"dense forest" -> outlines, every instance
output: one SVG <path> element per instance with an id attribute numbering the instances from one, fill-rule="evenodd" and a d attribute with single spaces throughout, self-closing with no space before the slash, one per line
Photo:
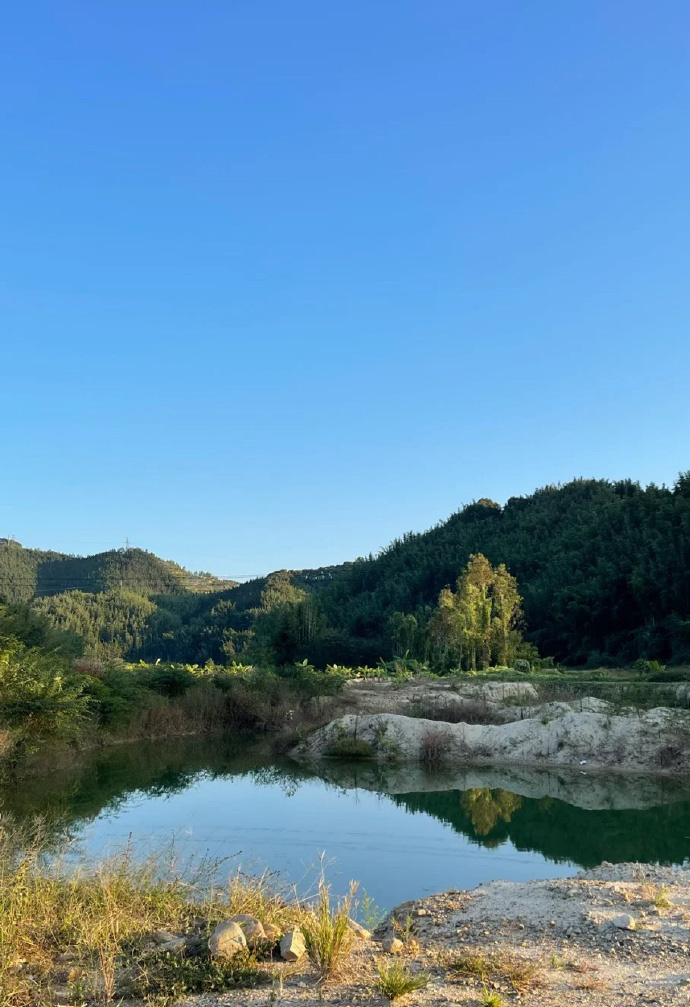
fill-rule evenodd
<path id="1" fill-rule="evenodd" d="M 468 505 L 428 532 L 404 535 L 377 555 L 321 570 L 283 571 L 240 585 L 219 584 L 209 575 L 194 575 L 141 550 L 120 550 L 85 559 L 23 549 L 16 542 L 0 541 L 0 597 L 28 601 L 58 629 L 71 630 L 83 637 L 87 655 L 195 662 L 241 660 L 281 664 L 305 658 L 315 664 L 370 664 L 404 655 L 434 664 L 449 652 L 444 627 L 465 598 L 457 580 L 477 553 L 517 585 L 522 605 L 510 604 L 527 641 L 542 654 L 573 665 L 608 665 L 632 662 L 639 657 L 690 662 L 690 473 L 685 473 L 671 489 L 629 481 L 577 480 L 562 486 L 547 486 L 528 496 L 511 498 L 503 507 L 485 498 Z M 501 652 L 494 634 L 491 652 Z"/>

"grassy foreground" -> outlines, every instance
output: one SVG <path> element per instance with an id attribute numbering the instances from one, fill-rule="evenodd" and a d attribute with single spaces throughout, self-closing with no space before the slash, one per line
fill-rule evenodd
<path id="1" fill-rule="evenodd" d="M 235 873 L 223 887 L 213 883 L 219 862 L 204 861 L 196 865 L 176 859 L 174 848 L 140 863 L 128 848 L 99 863 L 76 863 L 65 856 L 46 855 L 40 825 L 30 837 L 8 827 L 0 831 L 0 1007 L 26 1007 L 30 1005 L 107 1003 L 114 1000 L 140 998 L 159 1004 L 171 1003 L 184 995 L 271 983 L 274 944 L 267 944 L 226 961 L 210 958 L 206 938 L 217 923 L 240 912 L 250 914 L 284 932 L 301 925 L 318 934 L 320 916 L 267 876 L 254 878 Z M 186 936 L 185 950 L 172 950 L 166 941 L 179 935 Z M 325 913 L 330 925 L 350 908 L 342 905 Z"/>

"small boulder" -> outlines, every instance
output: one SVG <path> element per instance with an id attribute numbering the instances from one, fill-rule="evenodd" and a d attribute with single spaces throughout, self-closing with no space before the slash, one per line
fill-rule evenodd
<path id="1" fill-rule="evenodd" d="M 229 922 L 236 923 L 241 929 L 245 937 L 248 947 L 252 949 L 256 948 L 261 943 L 266 941 L 267 937 L 263 926 L 257 918 L 248 914 L 238 914 L 230 918 Z"/>
<path id="2" fill-rule="evenodd" d="M 622 914 L 622 915 L 615 917 L 611 920 L 612 925 L 620 929 L 633 930 L 637 929 L 637 922 L 634 917 L 628 914 Z"/>
<path id="3" fill-rule="evenodd" d="M 394 954 L 399 954 L 403 952 L 404 948 L 404 943 L 399 939 L 394 937 L 383 940 L 381 944 L 382 950 L 387 953 Z"/>
<path id="4" fill-rule="evenodd" d="M 281 957 L 286 961 L 293 962 L 299 960 L 306 953 L 306 946 L 302 932 L 298 928 L 285 934 L 280 942 L 280 949 Z"/>
<path id="5" fill-rule="evenodd" d="M 158 930 L 153 932 L 151 936 L 153 941 L 157 944 L 166 944 L 176 939 L 179 936 L 169 931 L 162 930 Z"/>
<path id="6" fill-rule="evenodd" d="M 187 949 L 187 939 L 183 936 L 176 936 L 160 944 L 159 947 L 162 952 L 178 954 Z"/>
<path id="7" fill-rule="evenodd" d="M 246 938 L 238 923 L 230 921 L 225 921 L 217 925 L 209 937 L 208 945 L 211 956 L 227 959 L 231 958 L 247 946 Z"/>
<path id="8" fill-rule="evenodd" d="M 347 923 L 348 929 L 361 939 L 366 940 L 371 940 L 371 934 L 368 930 L 352 919 L 348 919 Z"/>

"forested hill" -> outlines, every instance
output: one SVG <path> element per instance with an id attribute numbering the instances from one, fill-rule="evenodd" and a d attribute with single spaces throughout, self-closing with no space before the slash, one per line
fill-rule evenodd
<path id="1" fill-rule="evenodd" d="M 236 587 L 206 575 L 195 575 L 139 549 L 119 550 L 83 558 L 25 549 L 12 541 L 0 540 L 0 598 L 29 602 L 57 628 L 71 630 L 84 637 L 87 654 L 194 662 L 244 660 L 283 664 L 306 658 L 316 664 L 372 664 L 406 652 L 422 661 L 433 658 L 432 619 L 441 589 L 454 584 L 472 554 L 481 553 L 494 565 L 506 564 L 523 597 L 525 637 L 543 654 L 571 664 L 629 663 L 639 657 L 690 662 L 690 473 L 680 476 L 673 488 L 640 485 L 631 481 L 577 480 L 563 486 L 541 488 L 530 496 L 512 498 L 503 506 L 482 498 L 425 533 L 404 535 L 377 556 L 319 570 L 282 571 Z"/>
<path id="2" fill-rule="evenodd" d="M 570 662 L 626 661 L 641 656 L 690 660 L 690 473 L 683 474 L 672 489 L 640 485 L 631 481 L 577 480 L 561 487 L 547 486 L 526 497 L 511 498 L 503 507 L 485 499 L 470 505 L 426 533 L 406 535 L 374 558 L 358 560 L 324 593 L 323 602 L 329 621 L 350 641 L 354 650 L 382 650 L 390 633 L 390 618 L 394 612 L 414 613 L 421 628 L 442 587 L 453 583 L 471 553 L 481 552 L 493 563 L 504 563 L 517 580 L 523 598 L 527 636 L 543 653 Z"/>
<path id="3" fill-rule="evenodd" d="M 35 598 L 55 595 L 71 591 L 95 593 L 124 588 L 140 593 L 178 594 L 188 592 L 216 591 L 233 587 L 235 582 L 221 580 L 207 573 L 193 573 L 173 562 L 161 559 L 153 554 L 137 548 L 118 549 L 83 557 L 22 547 L 18 542 L 10 539 L 0 539 L 0 596 L 10 601 L 29 601 Z"/>

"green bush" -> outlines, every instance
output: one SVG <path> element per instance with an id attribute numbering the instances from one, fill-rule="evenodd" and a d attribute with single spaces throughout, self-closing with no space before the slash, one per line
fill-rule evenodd
<path id="1" fill-rule="evenodd" d="M 658 661 L 654 660 L 650 660 L 643 658 L 639 658 L 633 665 L 634 670 L 646 675 L 654 675 L 659 674 L 665 671 L 665 665 L 663 665 Z"/>
<path id="2" fill-rule="evenodd" d="M 25 741 L 34 738 L 73 738 L 80 732 L 88 715 L 89 701 L 84 692 L 84 680 L 72 673 L 70 662 L 60 655 L 37 648 L 30 648 L 16 640 L 5 640 L 0 646 L 0 722 L 6 726 L 20 731 Z"/>
<path id="3" fill-rule="evenodd" d="M 363 739 L 351 737 L 342 737 L 331 744 L 327 749 L 325 754 L 332 757 L 338 758 L 361 759 L 373 758 L 375 754 L 374 747 L 368 742 Z"/>

